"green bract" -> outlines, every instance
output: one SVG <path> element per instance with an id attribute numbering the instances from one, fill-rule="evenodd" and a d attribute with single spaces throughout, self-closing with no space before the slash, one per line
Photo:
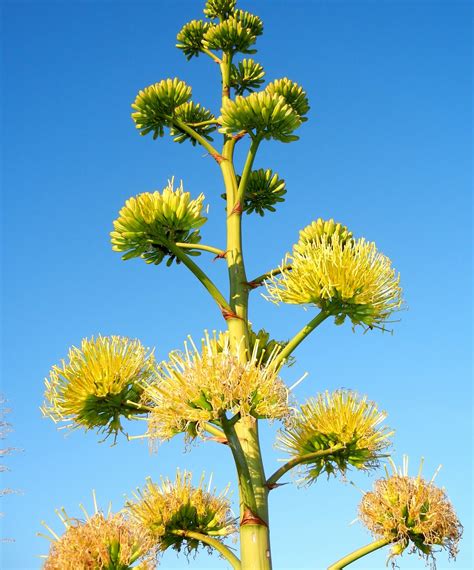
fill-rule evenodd
<path id="1" fill-rule="evenodd" d="M 281 95 L 285 100 L 288 105 L 290 105 L 299 116 L 302 122 L 307 121 L 306 115 L 310 108 L 306 94 L 302 87 L 287 78 L 276 80 L 269 84 L 265 89 L 268 93 Z"/>
<path id="2" fill-rule="evenodd" d="M 210 23 L 199 20 L 192 20 L 190 23 L 185 24 L 177 36 L 177 42 L 176 47 L 182 50 L 188 60 L 194 56 L 198 56 L 202 49 L 202 43 L 204 35 L 211 26 Z"/>
<path id="3" fill-rule="evenodd" d="M 132 105 L 136 112 L 132 113 L 132 117 L 141 135 L 145 135 L 153 131 L 153 138 L 162 137 L 164 133 L 164 127 L 169 126 L 175 109 L 190 100 L 192 91 L 190 86 L 176 78 L 163 80 L 140 91 Z"/>
<path id="4" fill-rule="evenodd" d="M 283 195 L 286 194 L 285 181 L 279 178 L 277 174 L 270 170 L 259 169 L 251 172 L 249 176 L 244 197 L 244 210 L 249 214 L 255 212 L 263 216 L 266 210 L 274 212 L 276 203 L 284 201 Z"/>
<path id="5" fill-rule="evenodd" d="M 231 73 L 231 87 L 234 88 L 236 95 L 242 95 L 246 91 L 252 92 L 260 87 L 264 82 L 263 78 L 265 74 L 263 67 L 252 59 L 248 58 L 243 60 L 238 63 L 238 66 L 232 64 Z"/>
<path id="6" fill-rule="evenodd" d="M 140 256 L 148 263 L 158 264 L 162 262 L 165 256 L 169 256 L 167 266 L 176 258 L 169 248 L 169 244 L 182 243 L 197 244 L 201 239 L 198 228 L 205 224 L 206 218 L 201 215 L 204 195 L 200 194 L 197 199 L 192 200 L 189 192 L 184 192 L 182 185 L 175 190 L 172 179 L 162 192 L 143 193 L 126 201 L 125 205 L 120 211 L 119 218 L 114 221 L 114 231 L 110 233 L 114 251 L 125 252 L 122 258 L 125 260 Z M 199 255 L 199 252 L 188 251 L 188 255 Z"/>
<path id="7" fill-rule="evenodd" d="M 291 133 L 301 125 L 301 118 L 291 106 L 286 103 L 284 97 L 276 94 L 271 94 L 266 91 L 262 91 L 245 96 L 237 96 L 235 100 L 225 100 L 221 110 L 222 127 L 221 132 L 229 134 L 245 131 L 254 131 L 258 135 L 268 139 L 272 138 L 284 142 L 290 142 L 299 139 Z"/>
<path id="8" fill-rule="evenodd" d="M 209 28 L 205 34 L 203 40 L 203 45 L 206 49 L 215 50 L 226 52 L 254 53 L 250 48 L 255 42 L 256 36 L 251 29 L 244 26 L 240 21 L 233 17 Z"/>
<path id="9" fill-rule="evenodd" d="M 293 249 L 298 252 L 303 252 L 309 243 L 320 243 L 324 238 L 330 241 L 332 235 L 337 234 L 340 242 L 344 244 L 351 239 L 352 239 L 353 235 L 345 225 L 336 222 L 332 219 L 328 220 L 324 220 L 321 218 L 316 219 L 318 220 L 312 222 L 302 230 L 300 230 L 298 242 L 294 245 Z"/>
<path id="10" fill-rule="evenodd" d="M 210 111 L 191 101 L 183 104 L 175 110 L 174 117 L 184 123 L 192 125 L 193 131 L 208 140 L 213 140 L 209 134 L 216 130 L 216 125 L 194 125 L 195 123 L 199 123 L 216 119 Z M 170 134 L 174 137 L 173 141 L 180 143 L 184 142 L 186 140 L 190 140 L 190 141 L 194 147 L 196 144 L 196 139 L 192 137 L 187 133 L 182 130 L 175 123 L 170 129 Z"/>
<path id="11" fill-rule="evenodd" d="M 219 18 L 226 19 L 234 12 L 236 4 L 236 0 L 208 0 L 205 5 L 204 13 L 208 18 L 213 19 Z"/>

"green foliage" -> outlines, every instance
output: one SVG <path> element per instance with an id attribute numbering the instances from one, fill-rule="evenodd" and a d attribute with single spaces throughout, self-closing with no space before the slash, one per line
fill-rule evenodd
<path id="1" fill-rule="evenodd" d="M 205 5 L 204 13 L 207 17 L 211 19 L 215 19 L 219 18 L 224 19 L 228 18 L 234 11 L 236 6 L 236 0 L 208 0 Z"/>
<path id="2" fill-rule="evenodd" d="M 144 193 L 129 199 L 120 211 L 119 218 L 114 221 L 114 231 L 110 232 L 114 251 L 126 252 L 122 258 L 125 260 L 140 256 L 148 263 L 159 264 L 168 255 L 167 265 L 171 264 L 175 258 L 175 254 L 169 249 L 169 243 L 185 243 L 196 244 L 200 242 L 199 228 L 205 223 L 206 218 L 201 215 L 204 195 L 199 195 L 197 199 L 192 200 L 189 192 L 184 192 L 182 185 L 174 191 L 172 180 L 162 192 Z M 199 252 L 193 252 L 188 251 L 187 255 L 199 255 Z"/>
<path id="3" fill-rule="evenodd" d="M 248 58 L 241 61 L 236 65 L 232 64 L 231 73 L 231 82 L 230 86 L 235 90 L 236 95 L 243 95 L 245 91 L 251 92 L 259 88 L 264 82 L 263 78 L 265 74 L 263 67 L 252 59 Z"/>
<path id="4" fill-rule="evenodd" d="M 190 60 L 193 56 L 197 57 L 202 50 L 203 46 L 203 39 L 205 34 L 211 26 L 210 23 L 199 20 L 193 20 L 186 24 L 185 24 L 178 34 L 176 47 L 182 50 L 187 59 Z"/>
<path id="5" fill-rule="evenodd" d="M 193 131 L 208 140 L 212 141 L 211 133 L 216 130 L 216 125 L 195 125 L 198 123 L 216 120 L 216 119 L 210 111 L 200 105 L 190 101 L 178 107 L 175 111 L 174 118 L 186 124 L 192 125 Z M 189 140 L 194 147 L 197 142 L 195 138 L 184 131 L 175 124 L 170 129 L 170 134 L 174 137 L 173 141 L 180 143 Z"/>
<path id="6" fill-rule="evenodd" d="M 235 100 L 228 99 L 224 101 L 221 113 L 222 127 L 220 131 L 227 134 L 234 134 L 242 131 L 251 132 L 258 136 L 268 139 L 272 138 L 284 142 L 291 142 L 298 139 L 293 133 L 301 124 L 301 118 L 291 106 L 287 104 L 284 98 L 277 94 L 271 94 L 266 91 L 261 91 L 245 96 L 237 96 Z"/>
<path id="7" fill-rule="evenodd" d="M 170 127 L 173 114 L 177 107 L 190 100 L 192 91 L 191 87 L 177 78 L 172 79 L 165 79 L 140 91 L 131 107 L 137 111 L 132 113 L 132 117 L 142 136 L 152 132 L 154 139 L 164 136 L 164 127 Z"/>

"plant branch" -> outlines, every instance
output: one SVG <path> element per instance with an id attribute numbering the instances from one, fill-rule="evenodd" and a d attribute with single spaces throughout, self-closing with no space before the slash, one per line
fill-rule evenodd
<path id="1" fill-rule="evenodd" d="M 330 316 L 330 312 L 322 310 L 315 317 L 292 338 L 281 352 L 277 356 L 275 361 L 275 365 L 282 364 L 284 360 L 288 357 L 305 338 L 327 318 Z"/>
<path id="2" fill-rule="evenodd" d="M 266 484 L 267 488 L 272 489 L 283 475 L 298 465 L 304 463 L 310 462 L 311 460 L 330 455 L 344 448 L 344 444 L 339 444 L 330 448 L 313 452 L 305 455 L 298 456 L 289 461 L 277 470 L 267 479 Z"/>
<path id="3" fill-rule="evenodd" d="M 209 120 L 195 123 L 188 123 L 188 126 L 192 127 L 192 128 L 205 126 L 210 125 L 215 125 L 219 126 L 222 124 L 216 119 L 211 119 L 213 120 Z"/>
<path id="4" fill-rule="evenodd" d="M 279 267 L 261 275 L 247 283 L 247 284 L 251 289 L 256 288 L 261 285 L 262 285 L 264 281 L 276 275 L 280 274 L 284 271 L 291 270 L 292 266 L 290 265 L 284 265 L 286 266 Z"/>
<path id="5" fill-rule="evenodd" d="M 239 203 L 243 202 L 247 185 L 248 180 L 254 161 L 259 145 L 262 139 L 261 135 L 252 138 L 252 142 L 249 149 L 238 188 L 237 197 L 237 202 Z"/>
<path id="6" fill-rule="evenodd" d="M 198 142 L 208 151 L 210 155 L 214 157 L 219 155 L 218 151 L 202 136 L 198 134 L 195 130 L 185 123 L 179 119 L 175 117 L 171 117 L 171 120 L 175 126 L 189 135 L 193 138 Z"/>
<path id="7" fill-rule="evenodd" d="M 226 439 L 226 435 L 225 435 L 224 431 L 219 428 L 208 422 L 207 421 L 204 425 L 204 429 L 209 433 L 214 436 L 220 439 Z"/>
<path id="8" fill-rule="evenodd" d="M 191 260 L 188 255 L 184 252 L 174 243 L 164 239 L 161 239 L 162 243 L 196 276 L 213 298 L 215 300 L 221 311 L 232 312 L 232 309 L 222 294 L 216 286 L 200 267 Z"/>
<path id="9" fill-rule="evenodd" d="M 222 62 L 220 58 L 213 53 L 209 49 L 205 48 L 202 48 L 201 51 L 213 59 L 214 62 L 220 65 Z"/>
<path id="10" fill-rule="evenodd" d="M 341 570 L 353 562 L 368 554 L 377 550 L 391 543 L 392 541 L 384 538 L 373 542 L 361 548 L 356 550 L 351 553 L 330 566 L 329 566 L 327 570 Z"/>
<path id="11" fill-rule="evenodd" d="M 198 250 L 210 252 L 216 254 L 220 258 L 225 256 L 226 252 L 218 248 L 211 246 L 198 244 L 194 244 L 178 242 L 176 244 L 179 248 L 184 249 Z"/>
<path id="12" fill-rule="evenodd" d="M 230 549 L 218 540 L 207 535 L 197 532 L 189 530 L 175 530 L 171 532 L 177 536 L 181 536 L 184 538 L 188 538 L 200 541 L 218 551 L 231 565 L 234 570 L 240 570 L 241 566 L 240 560 L 236 557 Z"/>

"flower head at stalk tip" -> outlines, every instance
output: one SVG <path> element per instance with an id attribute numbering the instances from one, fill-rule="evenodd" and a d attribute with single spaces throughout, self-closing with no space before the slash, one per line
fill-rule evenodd
<path id="1" fill-rule="evenodd" d="M 179 433 L 184 433 L 188 439 L 193 439 L 202 433 L 207 422 L 219 424 L 226 413 L 238 414 L 242 417 L 251 415 L 257 418 L 283 419 L 289 416 L 288 389 L 279 377 L 280 366 L 277 362 L 278 346 L 263 364 L 264 356 L 259 350 L 257 341 L 247 362 L 241 362 L 230 346 L 229 337 L 210 337 L 207 331 L 200 352 L 191 339 L 189 344 L 185 343 L 185 352 L 171 352 L 169 361 L 159 364 L 157 380 L 144 385 L 143 401 L 152 409 L 147 417 L 148 425 L 148 435 L 151 440 L 167 440 Z"/>
<path id="2" fill-rule="evenodd" d="M 318 218 L 299 232 L 299 240 L 294 246 L 295 251 L 304 253 L 309 244 L 321 244 L 324 238 L 330 243 L 333 235 L 338 234 L 341 246 L 344 246 L 347 242 L 351 240 L 353 236 L 346 226 L 334 221 L 333 219 L 325 220 Z"/>
<path id="3" fill-rule="evenodd" d="M 434 553 L 436 546 L 447 550 L 450 557 L 455 558 L 458 551 L 458 544 L 462 535 L 463 528 L 444 490 L 434 485 L 434 477 L 428 482 L 421 477 L 421 466 L 417 477 L 408 476 L 408 460 L 405 456 L 403 468 L 397 469 L 392 461 L 393 475 L 386 470 L 386 477 L 375 482 L 373 490 L 364 495 L 359 506 L 359 518 L 375 537 L 387 539 L 394 544 L 391 553 L 391 558 L 401 554 L 411 544 L 411 552 L 417 552 L 435 567 Z"/>
<path id="4" fill-rule="evenodd" d="M 154 376 L 155 358 L 139 341 L 118 336 L 104 337 L 100 336 L 82 340 L 81 348 L 73 347 L 69 350 L 68 362 L 63 360 L 60 366 L 54 365 L 46 382 L 45 401 L 41 409 L 43 415 L 52 419 L 55 423 L 68 422 L 70 427 L 76 428 L 93 429 L 116 435 L 121 429 L 120 417 L 129 418 L 136 414 L 142 394 L 142 383 L 151 380 Z"/>
<path id="5" fill-rule="evenodd" d="M 218 19 L 216 18 L 226 19 L 234 13 L 236 8 L 236 0 L 207 0 L 205 7 L 203 11 L 206 16 L 211 19 Z"/>
<path id="6" fill-rule="evenodd" d="M 167 266 L 175 260 L 175 255 L 169 248 L 168 243 L 180 243 L 197 244 L 202 240 L 198 230 L 207 220 L 202 214 L 204 195 L 200 194 L 196 199 L 191 199 L 190 193 L 184 191 L 182 183 L 178 188 L 174 189 L 174 182 L 172 178 L 162 192 L 143 193 L 129 199 L 120 211 L 118 219 L 113 222 L 114 229 L 111 233 L 112 250 L 125 253 L 121 258 L 125 260 L 141 256 L 147 263 L 160 264 L 168 255 Z M 187 255 L 199 255 L 199 252 L 187 251 Z"/>
<path id="7" fill-rule="evenodd" d="M 354 325 L 383 328 L 392 313 L 400 308 L 402 301 L 399 278 L 388 257 L 377 251 L 375 244 L 364 239 L 353 240 L 338 231 L 330 235 L 325 234 L 310 241 L 300 240 L 295 246 L 292 254 L 287 255 L 282 265 L 281 274 L 270 277 L 266 282 L 269 300 L 277 303 L 282 302 L 292 304 L 311 304 L 336 317 L 336 324 L 342 324 L 348 316 Z"/>
<path id="8" fill-rule="evenodd" d="M 56 511 L 66 530 L 63 535 L 59 536 L 44 523 L 42 523 L 52 536 L 40 534 L 49 540 L 52 540 L 49 553 L 45 558 L 43 570 L 66 570 L 112 568 L 120 568 L 124 570 L 153 570 L 156 566 L 156 541 L 149 532 L 122 513 L 113 514 L 109 511 L 106 515 L 95 506 L 95 513 L 91 516 L 83 509 L 86 518 L 82 521 L 74 518 L 70 518 L 64 510 Z"/>
<path id="9" fill-rule="evenodd" d="M 332 393 L 326 392 L 308 400 L 294 416 L 285 430 L 280 433 L 278 447 L 288 453 L 294 458 L 335 448 L 332 453 L 313 458 L 302 463 L 302 482 L 312 484 L 323 471 L 330 475 L 338 472 L 343 475 L 351 466 L 361 470 L 369 470 L 378 466 L 380 458 L 386 456 L 382 453 L 390 446 L 389 437 L 394 433 L 386 427 L 380 427 L 381 422 L 386 418 L 386 414 L 378 410 L 376 404 L 350 390 L 338 390 Z"/>
<path id="10" fill-rule="evenodd" d="M 192 487 L 192 474 L 186 471 L 182 473 L 178 470 L 175 480 L 163 479 L 160 486 L 148 479 L 144 488 L 134 493 L 134 499 L 127 502 L 126 507 L 131 517 L 139 525 L 148 531 L 153 538 L 159 550 L 164 551 L 170 547 L 178 551 L 184 549 L 187 555 L 198 549 L 200 542 L 197 538 L 182 536 L 187 531 L 195 532 L 220 540 L 236 531 L 235 520 L 227 496 L 229 488 L 218 494 L 211 490 L 211 480 L 205 489 L 203 474 L 197 487 Z"/>

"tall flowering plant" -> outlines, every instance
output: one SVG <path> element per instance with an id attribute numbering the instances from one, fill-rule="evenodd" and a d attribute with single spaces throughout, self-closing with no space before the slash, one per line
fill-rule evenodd
<path id="1" fill-rule="evenodd" d="M 113 224 L 112 247 L 126 260 L 137 258 L 154 265 L 179 263 L 194 275 L 214 301 L 222 319 L 222 331 L 194 341 L 190 339 L 161 363 L 140 341 L 118 336 L 84 339 L 61 364 L 53 367 L 47 380 L 43 413 L 55 422 L 116 437 L 122 432 L 122 420 L 146 419 L 146 436 L 153 442 L 163 442 L 183 433 L 187 441 L 202 439 L 226 445 L 236 470 L 240 512 L 233 514 L 226 489 L 218 493 L 201 478 L 195 485 L 190 472 L 178 472 L 175 480 L 148 481 L 116 515 L 98 510 L 82 522 L 59 513 L 67 531 L 60 537 L 52 529 L 53 542 L 44 568 L 94 568 L 121 569 L 154 567 L 161 553 L 170 548 L 188 553 L 204 548 L 221 556 L 236 570 L 271 570 L 272 564 L 270 537 L 269 496 L 289 472 L 299 471 L 302 483 L 315 484 L 323 474 L 344 477 L 349 470 L 374 470 L 389 453 L 393 431 L 385 425 L 386 414 L 366 396 L 348 390 L 320 393 L 299 405 L 281 376 L 282 368 L 292 363 L 294 350 L 325 321 L 383 332 L 393 313 L 403 305 L 400 278 L 389 259 L 373 243 L 355 235 L 343 223 L 319 218 L 301 230 L 299 237 L 279 266 L 258 276 L 247 277 L 242 240 L 242 216 L 274 212 L 287 193 L 285 181 L 274 170 L 253 168 L 258 149 L 270 139 L 288 144 L 298 141 L 297 132 L 307 120 L 309 102 L 305 89 L 287 77 L 265 84 L 265 69 L 251 57 L 264 25 L 259 17 L 236 6 L 236 0 L 207 0 L 203 19 L 189 21 L 177 34 L 177 47 L 188 60 L 201 56 L 208 57 L 220 70 L 221 108 L 215 113 L 193 100 L 191 87 L 178 78 L 164 79 L 140 90 L 133 104 L 132 118 L 140 134 L 158 139 L 168 134 L 178 143 L 189 143 L 207 150 L 210 167 L 221 173 L 226 209 L 226 245 L 219 247 L 203 243 L 201 232 L 207 220 L 204 194 L 194 196 L 171 179 L 162 190 L 142 193 L 127 200 Z M 363 499 L 358 514 L 376 540 L 329 566 L 337 570 L 381 547 L 389 546 L 391 557 L 413 550 L 432 561 L 436 548 L 445 548 L 454 557 L 463 530 L 443 490 L 420 477 L 410 477 L 406 467 L 386 474 Z M 266 299 L 273 302 L 303 305 L 309 309 L 310 321 L 287 341 L 274 340 L 266 330 L 253 331 L 247 315 L 252 292 L 263 285 Z M 259 423 L 269 420 L 281 422 L 277 445 L 288 455 L 286 462 L 271 474 L 265 473 L 259 437 Z M 221 291 L 196 261 L 201 254 L 211 254 L 227 263 L 229 290 Z M 247 156 L 241 171 L 236 171 L 234 152 L 243 148 Z M 239 533 L 240 554 L 226 542 L 229 536 Z"/>

